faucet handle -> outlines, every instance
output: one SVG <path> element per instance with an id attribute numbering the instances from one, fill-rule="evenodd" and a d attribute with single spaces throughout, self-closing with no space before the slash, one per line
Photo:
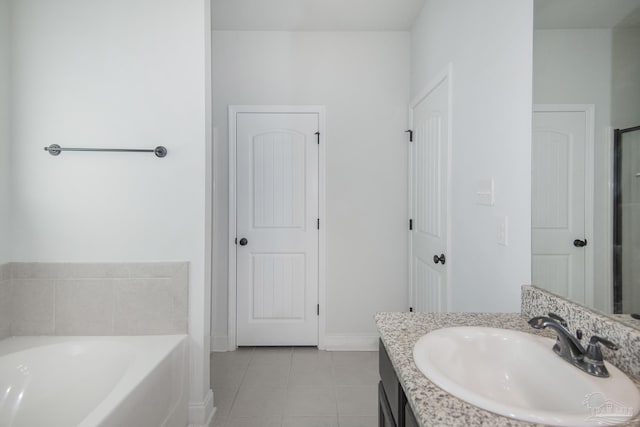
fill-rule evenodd
<path id="1" fill-rule="evenodd" d="M 601 344 L 610 349 L 615 351 L 619 349 L 619 347 L 614 343 L 604 338 L 597 336 L 593 335 L 595 336 L 592 336 L 589 342 L 589 347 L 591 347 L 591 345 L 596 345 Z"/>
<path id="2" fill-rule="evenodd" d="M 585 367 L 586 371 L 592 375 L 599 377 L 609 377 L 609 374 L 604 364 L 603 357 L 600 346 L 601 344 L 612 350 L 617 350 L 619 347 L 612 342 L 604 338 L 597 336 L 592 336 L 589 342 L 584 358 Z"/>
<path id="3" fill-rule="evenodd" d="M 568 325 L 565 319 L 554 313 L 550 312 L 548 313 L 548 317 L 549 317 L 557 321 L 563 326 L 566 328 Z"/>

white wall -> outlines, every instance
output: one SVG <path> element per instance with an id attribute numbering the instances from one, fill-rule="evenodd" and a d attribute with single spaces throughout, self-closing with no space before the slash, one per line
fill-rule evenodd
<path id="1" fill-rule="evenodd" d="M 412 30 L 411 69 L 411 95 L 416 96 L 449 62 L 453 65 L 452 136 L 452 165 L 451 206 L 452 229 L 451 248 L 448 257 L 452 266 L 452 311 L 520 311 L 520 285 L 530 283 L 531 273 L 530 227 L 531 131 L 531 88 L 533 1 L 488 0 L 479 2 L 459 0 L 427 0 Z M 495 207 L 476 205 L 475 196 L 480 180 L 495 178 Z M 497 223 L 500 216 L 508 216 L 508 247 L 497 244 Z"/>
<path id="2" fill-rule="evenodd" d="M 13 128 L 12 166 L 13 261 L 75 262 L 96 261 L 189 261 L 189 330 L 191 341 L 190 421 L 205 424 L 205 398 L 209 397 L 209 287 L 206 281 L 206 158 L 210 117 L 207 110 L 208 86 L 207 62 L 210 37 L 208 1 L 150 0 L 58 0 L 17 0 L 13 2 L 12 114 Z M 168 147 L 168 156 L 162 160 L 148 153 L 65 153 L 52 158 L 42 147 L 54 143 L 71 147 Z"/>
<path id="3" fill-rule="evenodd" d="M 611 256 L 611 247 L 608 243 L 610 238 L 608 219 L 611 207 L 608 190 L 610 183 L 609 177 L 611 160 L 606 130 L 611 124 L 612 34 L 612 30 L 602 29 L 573 29 L 569 30 L 535 30 L 534 35 L 534 63 L 533 90 L 534 104 L 595 104 L 594 186 L 594 236 L 590 243 L 594 245 L 594 303 L 596 308 L 609 311 L 604 304 L 611 299 L 605 295 L 611 288 L 611 277 L 605 260 Z"/>
<path id="4" fill-rule="evenodd" d="M 333 346 L 343 342 L 365 342 L 375 345 L 376 328 L 372 316 L 378 311 L 398 311 L 407 309 L 407 142 L 404 132 L 407 122 L 409 63 L 409 35 L 404 32 L 371 33 L 367 32 L 340 33 L 328 32 L 217 32 L 213 33 L 214 119 L 216 129 L 215 156 L 215 275 L 213 332 L 217 348 L 224 348 L 227 331 L 227 292 L 228 196 L 228 151 L 227 108 L 228 104 L 317 104 L 326 106 L 327 122 L 326 138 L 327 168 L 327 218 L 321 219 L 327 230 L 327 287 L 326 318 L 327 346 Z"/>
<path id="5" fill-rule="evenodd" d="M 640 28 L 630 28 L 613 30 L 612 77 L 612 123 L 615 128 L 628 128 L 640 125 Z"/>
<path id="6" fill-rule="evenodd" d="M 9 113 L 9 60 L 10 56 L 9 45 L 10 34 L 9 5 L 8 0 L 0 0 L 0 265 L 9 261 L 9 254 L 10 244 L 9 240 L 10 220 L 9 210 L 10 196 L 10 164 L 9 160 L 10 150 L 10 131 L 9 126 L 10 122 Z"/>

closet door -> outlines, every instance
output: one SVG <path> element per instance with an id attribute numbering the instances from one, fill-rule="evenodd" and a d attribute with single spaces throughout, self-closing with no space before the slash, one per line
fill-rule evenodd
<path id="1" fill-rule="evenodd" d="M 318 147 L 316 134 L 319 124 L 318 113 L 237 113 L 236 130 L 236 181 L 237 345 L 318 345 L 318 317 L 317 313 L 318 295 Z"/>
<path id="2" fill-rule="evenodd" d="M 413 140 L 410 150 L 411 221 L 410 242 L 410 282 L 411 306 L 417 312 L 439 312 L 447 310 L 448 290 L 447 280 L 449 264 L 447 259 L 448 251 L 448 202 L 449 180 L 448 176 L 449 154 L 449 78 L 447 73 L 412 109 Z"/>

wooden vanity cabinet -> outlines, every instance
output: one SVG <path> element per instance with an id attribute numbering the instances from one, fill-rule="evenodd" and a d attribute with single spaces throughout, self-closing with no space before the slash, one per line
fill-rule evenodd
<path id="1" fill-rule="evenodd" d="M 398 379 L 385 347 L 381 340 L 379 342 L 379 372 L 381 380 L 378 387 L 378 414 L 379 419 L 378 424 L 379 427 L 418 427 L 418 424 L 410 406 L 407 401 L 406 396 Z"/>

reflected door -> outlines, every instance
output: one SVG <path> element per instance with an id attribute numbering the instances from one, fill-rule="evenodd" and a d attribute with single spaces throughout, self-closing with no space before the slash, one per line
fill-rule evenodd
<path id="1" fill-rule="evenodd" d="M 236 169 L 237 301 L 237 344 L 241 346 L 256 345 L 318 345 L 318 318 L 316 309 L 318 301 L 318 149 L 316 134 L 319 124 L 318 114 L 310 113 L 285 114 L 271 113 L 238 113 L 236 135 Z"/>
<path id="2" fill-rule="evenodd" d="M 532 283 L 557 294 L 582 303 L 586 303 L 585 268 L 585 246 L 590 244 L 585 235 L 585 170 L 587 113 L 583 111 L 533 111 L 532 164 Z"/>

